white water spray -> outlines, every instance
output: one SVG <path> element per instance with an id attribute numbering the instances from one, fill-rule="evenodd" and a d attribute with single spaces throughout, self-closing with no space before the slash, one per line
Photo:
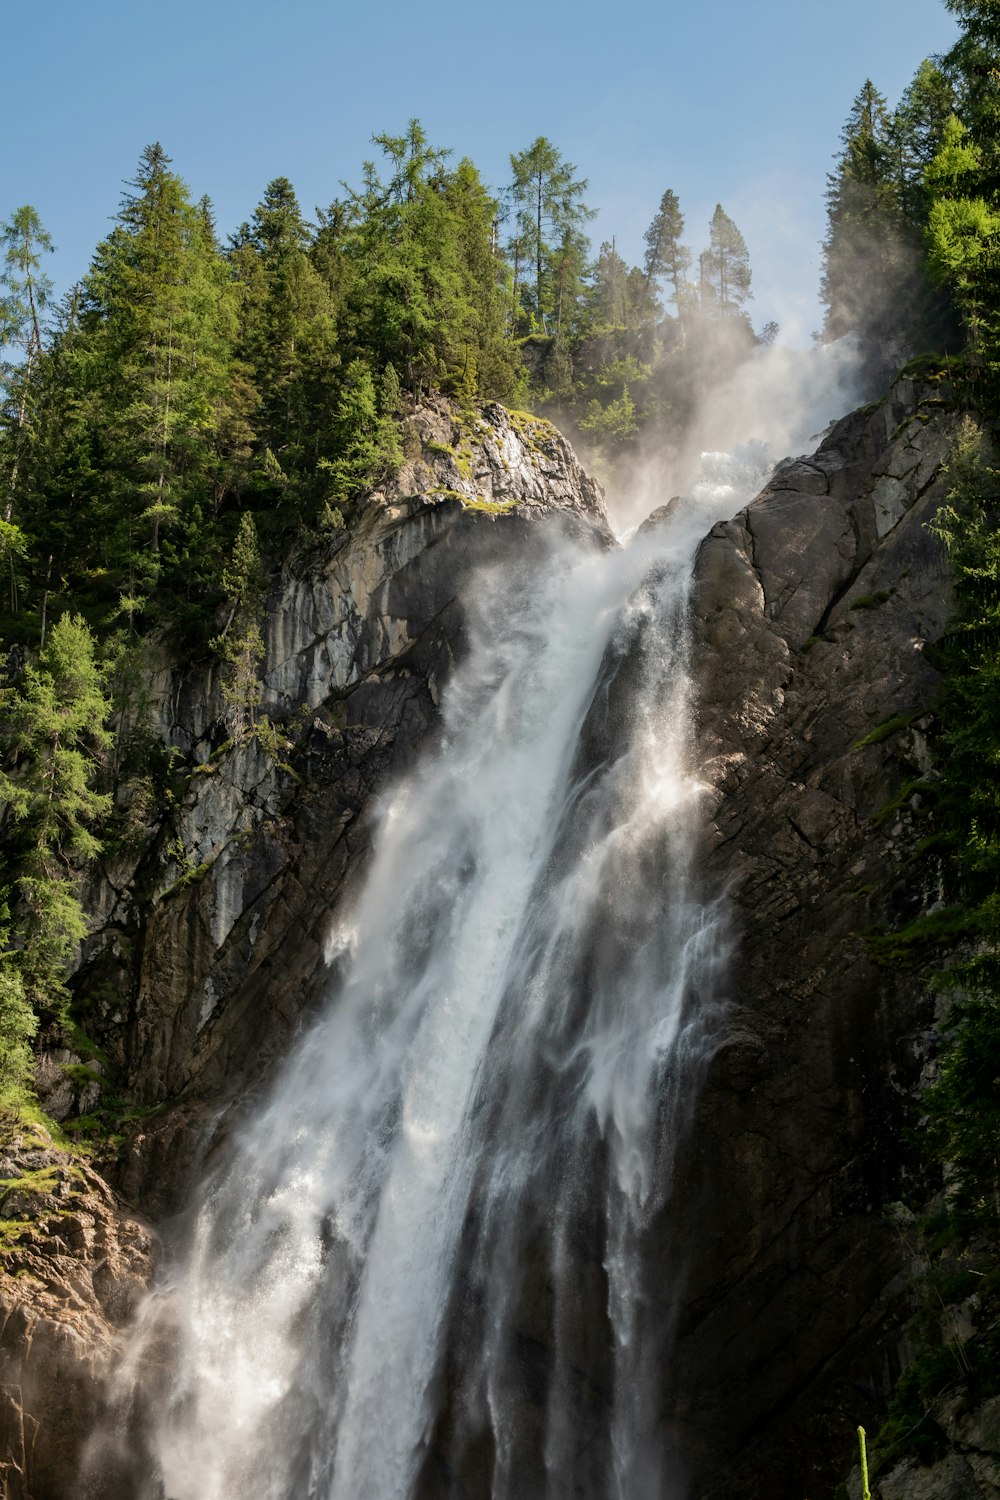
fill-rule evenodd
<path id="1" fill-rule="evenodd" d="M 530 568 L 479 578 L 469 654 L 448 686 L 441 744 L 383 800 L 371 875 L 339 945 L 339 978 L 325 1013 L 295 1050 L 264 1107 L 202 1189 L 187 1246 L 146 1303 L 119 1379 L 119 1417 L 135 1401 L 147 1450 L 131 1467 L 140 1500 L 392 1500 L 452 1492 L 426 1475 L 443 1452 L 492 1500 L 664 1499 L 681 1493 L 662 1431 L 657 1366 L 668 1329 L 649 1326 L 643 1244 L 669 1193 L 671 1163 L 699 1062 L 711 1041 L 725 937 L 720 908 L 697 889 L 693 866 L 702 792 L 693 769 L 686 599 L 696 541 L 756 486 L 730 465 L 664 524 L 613 554 L 556 544 Z"/>

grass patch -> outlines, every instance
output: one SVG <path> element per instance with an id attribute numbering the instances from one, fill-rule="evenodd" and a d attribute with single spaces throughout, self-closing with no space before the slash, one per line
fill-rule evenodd
<path id="1" fill-rule="evenodd" d="M 463 509 L 484 512 L 492 514 L 499 514 L 510 510 L 517 504 L 517 500 L 497 501 L 488 500 L 484 497 L 478 497 L 471 499 L 462 497 Z"/>

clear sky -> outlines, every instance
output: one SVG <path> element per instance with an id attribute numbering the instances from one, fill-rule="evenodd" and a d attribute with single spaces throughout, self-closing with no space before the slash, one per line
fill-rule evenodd
<path id="1" fill-rule="evenodd" d="M 471 157 L 495 189 L 507 183 L 510 154 L 546 134 L 589 181 L 588 200 L 601 211 L 592 228 L 595 242 L 613 236 L 626 259 L 640 261 L 643 234 L 667 186 L 678 192 L 694 252 L 704 247 L 713 206 L 719 200 L 745 234 L 754 271 L 754 323 L 778 318 L 788 341 L 803 346 L 820 319 L 816 300 L 825 180 L 851 100 L 868 75 L 894 104 L 924 56 L 947 49 L 958 32 L 940 0 L 615 0 L 600 7 L 583 0 L 466 0 L 146 0 L 5 0 L 0 33 L 5 57 L 0 158 L 0 217 L 33 202 L 59 248 L 50 268 L 61 291 L 82 274 L 145 144 L 160 139 L 195 196 L 210 194 L 224 235 L 250 216 L 268 179 L 290 176 L 308 213 L 339 195 L 341 178 L 356 184 L 373 132 L 400 132 L 409 117 L 419 116 L 434 143 Z"/>

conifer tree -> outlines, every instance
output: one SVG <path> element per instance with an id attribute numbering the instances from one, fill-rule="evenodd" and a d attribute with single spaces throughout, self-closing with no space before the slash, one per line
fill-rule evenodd
<path id="1" fill-rule="evenodd" d="M 988 200 L 983 191 L 982 154 L 961 122 L 953 116 L 945 127 L 942 144 L 926 171 L 926 184 L 931 197 L 927 231 L 929 264 L 934 275 L 952 290 L 964 318 L 972 346 L 977 352 L 994 354 L 1000 339 L 1000 308 L 997 301 L 997 246 L 1000 242 L 1000 206 Z"/>
<path id="2" fill-rule="evenodd" d="M 644 236 L 647 248 L 644 264 L 645 275 L 651 282 L 663 277 L 671 287 L 676 314 L 683 327 L 688 270 L 691 264 L 691 251 L 682 242 L 684 221 L 676 193 L 668 188 L 663 194 L 657 213 Z"/>
<path id="3" fill-rule="evenodd" d="M 391 177 L 383 183 L 373 163 L 366 163 L 363 187 L 352 199 L 358 227 L 346 247 L 352 262 L 346 317 L 351 323 L 356 355 L 376 370 L 392 362 L 405 388 L 418 395 L 435 384 L 451 390 L 467 382 L 472 365 L 488 394 L 502 394 L 516 379 L 516 361 L 501 348 L 504 335 L 502 272 L 492 245 L 496 205 L 485 192 L 471 163 L 463 162 L 454 174 L 444 168 L 446 153 L 431 147 L 418 121 L 411 121 L 405 137 L 376 136 L 390 162 Z"/>
<path id="4" fill-rule="evenodd" d="M 262 446 L 279 455 L 284 473 L 300 477 L 308 473 L 318 457 L 318 428 L 331 412 L 324 406 L 321 388 L 335 384 L 339 357 L 336 348 L 336 322 L 330 290 L 311 260 L 312 231 L 303 216 L 290 180 L 281 176 L 269 183 L 249 225 L 244 226 L 229 252 L 241 299 L 241 332 L 239 351 L 262 402 L 256 423 Z"/>
<path id="5" fill-rule="evenodd" d="M 33 1069 L 31 1041 L 37 1030 L 37 1019 L 25 996 L 23 980 L 18 965 L 19 951 L 11 945 L 9 912 L 0 908 L 0 1119 L 15 1112 L 26 1096 L 30 1085 Z"/>
<path id="6" fill-rule="evenodd" d="M 84 285 L 79 322 L 61 342 L 72 388 L 65 399 L 85 417 L 91 449 L 101 450 L 103 474 L 92 482 L 93 544 L 102 545 L 107 576 L 132 597 L 142 597 L 166 568 L 175 584 L 195 592 L 213 562 L 211 515 L 228 489 L 238 486 L 240 459 L 248 454 L 253 397 L 244 380 L 234 379 L 235 295 L 215 238 L 208 205 L 194 206 L 161 147 L 155 144 L 144 151 L 137 174 L 123 199 L 116 228 L 98 249 Z"/>
<path id="7" fill-rule="evenodd" d="M 744 238 L 732 219 L 717 204 L 710 226 L 710 246 L 701 259 L 702 282 L 711 293 L 711 310 L 723 317 L 743 315 L 746 302 L 752 297 L 751 286 L 752 277 L 747 247 Z"/>
<path id="8" fill-rule="evenodd" d="M 32 440 L 31 422 L 38 409 L 38 366 L 43 352 L 42 319 L 52 288 L 51 280 L 42 269 L 42 255 L 53 251 L 52 242 L 33 207 L 25 204 L 0 226 L 0 245 L 4 249 L 0 274 L 0 562 L 9 573 L 11 610 L 16 610 L 18 599 L 16 565 L 27 553 L 27 541 L 17 519 L 20 510 L 18 489 L 26 449 Z M 2 357 L 12 348 L 18 352 L 14 362 Z"/>
<path id="9" fill-rule="evenodd" d="M 1000 195 L 1000 47 L 1000 11 L 995 0 L 946 0 L 947 9 L 955 16 L 961 29 L 961 37 L 945 59 L 946 66 L 957 71 L 961 81 L 962 105 L 961 114 L 972 141 L 981 153 L 980 168 L 984 195 L 989 198 Z"/>
<path id="10" fill-rule="evenodd" d="M 111 796 L 95 791 L 94 782 L 113 740 L 106 725 L 111 710 L 96 661 L 94 637 L 81 616 L 64 615 L 52 627 L 37 666 L 26 666 L 19 684 L 0 687 L 0 703 L 7 732 L 8 767 L 0 771 L 0 792 L 13 828 L 7 845 L 14 857 L 11 883 L 3 894 L 12 909 L 19 951 L 17 968 L 26 1000 L 35 1011 L 61 1012 L 64 1005 L 66 968 L 87 927 L 77 885 L 84 867 L 101 849 L 94 828 L 110 810 Z"/>
<path id="11" fill-rule="evenodd" d="M 842 147 L 835 172 L 828 177 L 827 201 L 828 223 L 821 292 L 827 308 L 823 337 L 833 339 L 864 324 L 895 300 L 902 228 L 899 179 L 894 148 L 893 125 L 885 99 L 868 79 L 855 99 L 841 135 Z"/>
<path id="12" fill-rule="evenodd" d="M 231 737 L 235 743 L 241 743 L 255 726 L 262 696 L 260 673 L 265 654 L 265 647 L 259 619 L 266 599 L 266 579 L 262 565 L 256 527 L 252 514 L 244 511 L 230 560 L 223 571 L 222 580 L 223 591 L 233 604 L 226 630 L 211 643 L 226 663 L 222 686 Z"/>
<path id="13" fill-rule="evenodd" d="M 337 444 L 337 457 L 322 464 L 329 477 L 329 500 L 341 507 L 394 472 L 402 461 L 402 450 L 396 418 L 400 401 L 399 382 L 394 367 L 388 366 L 380 393 L 367 363 L 359 358 L 349 365 L 339 399 L 334 430 Z"/>
<path id="14" fill-rule="evenodd" d="M 895 159 L 901 213 L 921 229 L 926 221 L 927 199 L 924 175 L 942 142 L 946 124 L 956 108 L 956 92 L 952 79 L 934 60 L 925 59 L 905 91 L 892 117 L 889 138 Z"/>
<path id="15" fill-rule="evenodd" d="M 555 146 L 546 137 L 538 137 L 527 149 L 510 157 L 513 179 L 510 194 L 515 216 L 517 255 L 534 263 L 535 277 L 534 294 L 530 307 L 540 331 L 546 331 L 555 307 L 551 271 L 554 254 L 567 232 L 582 233 L 584 224 L 596 213 L 583 202 L 588 180 L 575 178 L 576 167 L 563 159 Z"/>

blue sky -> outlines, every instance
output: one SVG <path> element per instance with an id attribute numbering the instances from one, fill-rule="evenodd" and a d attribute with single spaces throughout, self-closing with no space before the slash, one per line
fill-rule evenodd
<path id="1" fill-rule="evenodd" d="M 633 262 L 642 258 L 642 236 L 667 186 L 678 192 L 694 251 L 703 247 L 712 210 L 719 200 L 744 232 L 754 270 L 754 322 L 778 318 L 789 341 L 803 346 L 820 319 L 816 299 L 825 178 L 853 97 L 868 75 L 894 103 L 924 56 L 947 48 L 958 32 L 940 0 L 631 0 L 596 7 L 580 0 L 516 0 L 503 6 L 440 0 L 346 4 L 333 0 L 39 0 L 5 10 L 0 217 L 29 201 L 37 207 L 59 250 L 50 267 L 61 291 L 82 274 L 145 144 L 159 138 L 195 195 L 210 193 L 225 234 L 250 215 L 267 181 L 278 174 L 292 178 L 307 213 L 338 195 L 340 179 L 356 182 L 374 132 L 399 132 L 411 116 L 419 116 L 434 143 L 472 157 L 486 180 L 499 188 L 509 177 L 509 155 L 544 133 L 590 181 L 588 200 L 600 210 L 593 240 L 615 236 L 619 250 Z"/>

